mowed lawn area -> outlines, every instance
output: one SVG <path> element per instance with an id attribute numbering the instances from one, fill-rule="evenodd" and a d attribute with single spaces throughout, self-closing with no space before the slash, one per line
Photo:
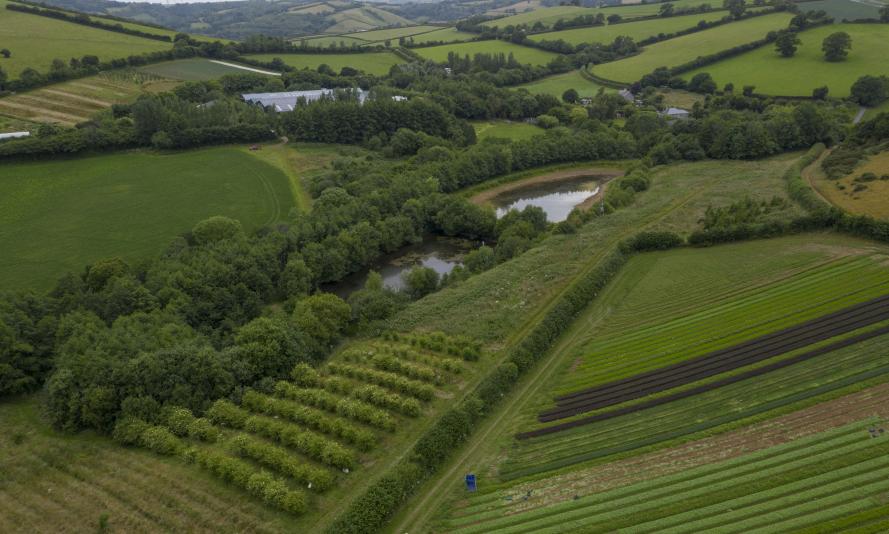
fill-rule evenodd
<path id="1" fill-rule="evenodd" d="M 223 147 L 160 155 L 143 151 L 34 163 L 8 163 L 0 167 L 0 289 L 47 288 L 60 276 L 70 271 L 80 271 L 86 264 L 102 258 L 117 256 L 130 260 L 157 254 L 175 237 L 191 229 L 196 222 L 213 215 L 224 215 L 240 220 L 248 230 L 283 219 L 294 204 L 294 195 L 284 172 L 239 148 Z"/>
<path id="2" fill-rule="evenodd" d="M 544 65 L 555 58 L 557 54 L 539 49 L 523 46 L 499 40 L 489 40 L 476 42 L 452 44 L 417 49 L 413 50 L 423 58 L 439 62 L 446 62 L 450 51 L 462 56 L 468 55 L 471 57 L 478 53 L 495 54 L 502 53 L 506 55 L 513 54 L 517 61 L 523 64 Z"/>
<path id="3" fill-rule="evenodd" d="M 298 68 L 317 69 L 322 63 L 329 66 L 338 73 L 343 67 L 350 67 L 375 75 L 386 75 L 392 66 L 404 61 L 392 52 L 369 52 L 369 53 L 337 54 L 258 54 L 245 56 L 246 58 L 267 62 L 271 61 L 275 58 L 281 58 L 285 64 Z"/>
<path id="4" fill-rule="evenodd" d="M 12 53 L 10 59 L 0 57 L 0 67 L 13 79 L 18 77 L 22 70 L 29 67 L 34 68 L 43 73 L 48 72 L 53 59 L 62 59 L 66 61 L 73 57 L 81 57 L 85 55 L 96 55 L 102 60 L 107 60 L 156 51 L 167 50 L 173 47 L 170 43 L 112 32 L 82 25 L 36 15 L 17 12 L 6 9 L 7 1 L 0 0 L 0 47 L 9 49 Z"/>
<path id="5" fill-rule="evenodd" d="M 886 47 L 889 42 L 889 24 L 839 24 L 815 28 L 799 34 L 801 44 L 795 56 L 788 58 L 781 57 L 771 44 L 683 75 L 688 80 L 698 72 L 709 72 L 720 87 L 730 82 L 737 86 L 754 85 L 758 93 L 786 96 L 811 96 L 813 89 L 827 85 L 831 96 L 844 97 L 849 96 L 851 86 L 861 75 L 889 75 L 889 59 L 886 55 Z M 852 38 L 852 48 L 847 58 L 839 62 L 827 62 L 821 49 L 824 38 L 839 30 L 848 33 Z"/>
<path id="6" fill-rule="evenodd" d="M 525 84 L 517 86 L 517 88 L 522 88 L 527 90 L 533 94 L 549 94 L 561 99 L 564 92 L 569 89 L 575 89 L 581 97 L 590 97 L 595 95 L 603 86 L 584 78 L 579 71 L 571 71 L 566 73 L 550 76 Z M 605 88 L 606 91 L 614 91 L 610 88 Z"/>
<path id="7" fill-rule="evenodd" d="M 693 60 L 702 55 L 711 54 L 763 38 L 768 32 L 785 28 L 792 17 L 788 12 L 760 16 L 675 38 L 645 47 L 640 54 L 618 61 L 598 65 L 592 69 L 593 73 L 605 79 L 626 83 L 637 81 L 647 74 L 659 67 L 675 67 Z"/>
<path id="8" fill-rule="evenodd" d="M 544 130 L 537 126 L 522 122 L 504 121 L 478 121 L 472 123 L 475 129 L 477 137 L 480 141 L 488 138 L 500 138 L 516 140 L 522 140 L 529 139 L 534 136 L 543 134 Z"/>
<path id="9" fill-rule="evenodd" d="M 628 36 L 637 41 L 663 33 L 668 34 L 695 27 L 701 21 L 713 22 L 729 15 L 724 10 L 706 13 L 641 21 L 636 22 L 590 27 L 576 28 L 554 32 L 549 32 L 532 35 L 528 38 L 536 42 L 561 40 L 575 45 L 583 43 L 598 43 L 609 44 L 616 38 L 620 36 Z"/>

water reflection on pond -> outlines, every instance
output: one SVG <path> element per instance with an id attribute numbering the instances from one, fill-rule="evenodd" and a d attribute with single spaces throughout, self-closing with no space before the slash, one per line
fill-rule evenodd
<path id="1" fill-rule="evenodd" d="M 566 220 L 571 211 L 578 205 L 599 192 L 599 177 L 593 176 L 582 176 L 566 180 L 540 183 L 502 192 L 492 199 L 491 203 L 495 206 L 498 218 L 502 217 L 511 209 L 521 210 L 530 205 L 540 207 L 546 212 L 548 222 L 560 222 Z"/>
<path id="2" fill-rule="evenodd" d="M 429 236 L 420 243 L 408 246 L 381 258 L 368 269 L 353 274 L 336 283 L 326 285 L 322 290 L 334 293 L 344 299 L 353 292 L 363 288 L 371 270 L 376 271 L 382 276 L 384 287 L 395 290 L 404 289 L 405 285 L 402 275 L 416 266 L 432 268 L 441 276 L 450 273 L 457 265 L 462 265 L 464 255 L 477 246 L 466 240 Z"/>

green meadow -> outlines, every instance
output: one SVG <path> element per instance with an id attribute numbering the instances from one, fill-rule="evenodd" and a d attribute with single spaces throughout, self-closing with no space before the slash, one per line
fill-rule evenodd
<path id="1" fill-rule="evenodd" d="M 224 147 L 166 154 L 135 151 L 68 160 L 3 164 L 0 168 L 0 250 L 4 251 L 0 264 L 0 289 L 28 288 L 45 289 L 66 272 L 79 270 L 89 263 L 102 258 L 119 256 L 132 260 L 156 254 L 176 236 L 188 231 L 197 222 L 213 215 L 224 215 L 240 220 L 247 230 L 285 218 L 295 201 L 288 178 L 282 170 L 238 148 Z"/>
<path id="2" fill-rule="evenodd" d="M 640 54 L 617 61 L 595 66 L 591 72 L 604 79 L 627 83 L 636 81 L 660 67 L 675 67 L 693 60 L 702 55 L 715 53 L 763 38 L 768 32 L 785 28 L 792 17 L 790 13 L 775 13 L 733 23 L 667 40 L 645 47 Z"/>
<path id="3" fill-rule="evenodd" d="M 583 43 L 610 43 L 618 36 L 628 36 L 637 41 L 663 33 L 668 34 L 695 27 L 699 21 L 711 22 L 724 18 L 728 14 L 724 11 L 712 12 L 692 15 L 640 21 L 636 22 L 592 27 L 587 27 L 530 35 L 530 39 L 537 42 L 548 40 L 550 41 L 561 40 L 575 45 Z"/>
<path id="4" fill-rule="evenodd" d="M 886 56 L 886 46 L 889 41 L 889 24 L 841 24 L 815 28 L 799 34 L 801 44 L 795 56 L 788 58 L 780 57 L 772 44 L 683 75 L 687 80 L 699 72 L 709 72 L 720 87 L 730 82 L 737 86 L 754 85 L 758 93 L 787 96 L 810 96 L 813 89 L 827 85 L 831 96 L 844 97 L 849 96 L 851 86 L 859 77 L 866 74 L 877 75 L 889 74 L 889 61 Z M 852 49 L 845 61 L 829 62 L 824 59 L 821 44 L 825 37 L 837 31 L 847 32 L 852 38 Z"/>
<path id="5" fill-rule="evenodd" d="M 589 8 L 573 6 L 557 6 L 539 9 L 532 11 L 490 21 L 487 25 L 493 27 L 504 27 L 511 25 L 527 24 L 532 25 L 539 21 L 545 25 L 550 26 L 560 19 L 569 19 L 583 15 L 596 15 L 600 13 L 606 16 L 617 14 L 626 19 L 656 14 L 660 9 L 660 3 L 652 2 L 633 5 L 599 8 Z M 696 7 L 703 4 L 709 4 L 715 9 L 722 8 L 722 2 L 717 0 L 706 1 L 698 0 L 677 0 L 670 3 L 676 8 Z"/>
<path id="6" fill-rule="evenodd" d="M 569 89 L 575 89 L 581 97 L 594 96 L 604 86 L 602 86 L 585 78 L 580 72 L 575 70 L 565 73 L 546 77 L 517 87 L 525 89 L 534 94 L 550 94 L 561 99 L 563 93 Z M 605 88 L 606 91 L 613 91 L 609 88 Z"/>
<path id="7" fill-rule="evenodd" d="M 356 32 L 345 36 L 351 37 L 371 42 L 382 42 L 386 40 L 396 40 L 400 37 L 405 37 L 429 32 L 438 30 L 440 26 L 422 25 L 417 26 L 413 26 L 366 31 Z"/>
<path id="8" fill-rule="evenodd" d="M 0 58 L 0 67 L 12 78 L 17 78 L 21 71 L 29 67 L 34 68 L 41 72 L 47 72 L 54 59 L 62 59 L 66 61 L 73 57 L 80 57 L 86 55 L 97 55 L 102 61 L 150 52 L 171 49 L 170 43 L 123 34 L 36 15 L 17 12 L 6 9 L 7 1 L 0 0 L 0 47 L 11 50 L 11 58 Z"/>
<path id="9" fill-rule="evenodd" d="M 371 52 L 369 53 L 339 54 L 257 54 L 245 56 L 251 59 L 269 62 L 275 58 L 281 58 L 285 64 L 298 68 L 304 68 L 315 69 L 322 64 L 326 64 L 338 72 L 344 67 L 352 67 L 374 75 L 386 75 L 392 66 L 404 62 L 392 52 Z"/>
<path id="10" fill-rule="evenodd" d="M 479 121 L 473 123 L 479 141 L 490 138 L 501 138 L 515 140 L 524 140 L 543 133 L 542 129 L 534 125 L 523 122 L 501 121 Z"/>
<path id="11" fill-rule="evenodd" d="M 467 43 L 450 44 L 413 50 L 422 57 L 437 62 L 446 62 L 450 51 L 462 56 L 467 55 L 472 56 L 479 53 L 496 54 L 513 54 L 517 61 L 524 64 L 544 65 L 557 56 L 557 54 L 539 49 L 523 46 L 499 40 L 490 40 Z"/>
<path id="12" fill-rule="evenodd" d="M 475 34 L 460 31 L 453 27 L 449 27 L 422 34 L 410 36 L 412 41 L 417 44 L 429 42 L 458 42 L 472 40 L 475 36 Z"/>
<path id="13" fill-rule="evenodd" d="M 145 66 L 137 70 L 165 78 L 184 81 L 202 81 L 213 80 L 229 74 L 243 74 L 251 71 L 218 63 L 202 58 L 191 58 L 158 63 Z"/>

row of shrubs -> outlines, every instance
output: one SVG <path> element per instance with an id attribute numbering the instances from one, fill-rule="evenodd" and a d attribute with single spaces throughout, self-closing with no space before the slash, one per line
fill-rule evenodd
<path id="1" fill-rule="evenodd" d="M 219 440 L 221 436 L 219 429 L 215 427 L 209 419 L 195 417 L 189 409 L 178 407 L 171 407 L 166 409 L 166 413 L 161 419 L 165 421 L 165 425 L 174 435 L 182 437 L 191 437 L 198 440 L 208 442 L 215 442 Z"/>
<path id="2" fill-rule="evenodd" d="M 342 418 L 332 416 L 320 410 L 289 401 L 271 397 L 252 391 L 247 391 L 242 398 L 243 406 L 251 410 L 264 414 L 281 417 L 302 425 L 313 430 L 337 437 L 363 451 L 370 450 L 377 442 L 376 436 L 372 432 L 362 428 Z M 243 411 L 249 418 L 249 413 L 229 403 L 221 405 L 225 411 L 231 413 L 233 409 Z M 216 404 L 223 403 L 228 401 L 220 401 Z"/>
<path id="3" fill-rule="evenodd" d="M 233 438 L 230 444 L 232 450 L 235 454 L 252 460 L 281 474 L 306 484 L 309 489 L 320 492 L 330 488 L 333 484 L 334 478 L 332 472 L 301 462 L 285 449 L 271 445 L 261 440 L 253 438 L 245 434 L 239 434 Z"/>
<path id="4" fill-rule="evenodd" d="M 322 389 L 312 389 L 299 387 L 285 381 L 278 381 L 274 387 L 275 395 L 281 398 L 293 400 L 305 405 L 322 409 L 365 424 L 388 431 L 393 431 L 396 426 L 396 421 L 390 414 L 385 411 L 363 402 L 337 396 Z"/>
<path id="5" fill-rule="evenodd" d="M 465 336 L 447 336 L 440 332 L 436 332 L 425 334 L 419 334 L 415 333 L 405 334 L 394 332 L 387 332 L 383 334 L 383 340 L 406 343 L 412 346 L 431 351 L 460 357 L 468 361 L 477 361 L 481 355 L 482 347 L 480 342 Z"/>
<path id="6" fill-rule="evenodd" d="M 432 386 L 422 382 L 410 379 L 394 373 L 354 365 L 335 363 L 331 362 L 327 367 L 328 371 L 334 374 L 378 385 L 427 402 L 433 398 L 435 390 Z"/>
<path id="7" fill-rule="evenodd" d="M 400 360 L 406 360 L 424 365 L 433 368 L 441 369 L 456 374 L 462 373 L 463 368 L 459 361 L 453 358 L 432 356 L 410 349 L 393 347 L 386 347 L 383 350 L 390 355 Z"/>
<path id="8" fill-rule="evenodd" d="M 439 385 L 443 382 L 443 377 L 433 369 L 413 363 L 403 361 L 391 355 L 383 354 L 375 354 L 369 359 L 373 366 L 380 370 L 391 372 L 405 377 Z"/>
<path id="9" fill-rule="evenodd" d="M 353 453 L 338 443 L 312 431 L 304 430 L 298 426 L 291 423 L 258 416 L 251 416 L 245 421 L 244 430 L 272 439 L 326 465 L 338 468 L 353 468 L 357 459 Z"/>
<path id="10" fill-rule="evenodd" d="M 299 364 L 293 369 L 291 374 L 295 383 L 300 386 L 310 388 L 316 388 L 321 387 L 328 391 L 346 395 L 379 407 L 392 410 L 413 417 L 419 415 L 422 407 L 417 400 L 391 392 L 384 388 L 374 384 L 368 384 L 360 385 L 344 377 L 335 375 L 322 377 L 315 369 L 306 364 Z"/>

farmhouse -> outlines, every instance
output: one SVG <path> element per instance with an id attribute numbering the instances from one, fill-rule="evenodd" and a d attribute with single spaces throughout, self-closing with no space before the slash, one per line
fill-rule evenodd
<path id="1" fill-rule="evenodd" d="M 337 90 L 331 89 L 320 89 L 318 90 L 292 91 L 286 92 L 241 94 L 244 101 L 249 103 L 261 105 L 268 109 L 272 109 L 277 112 L 293 111 L 296 106 L 300 98 L 304 99 L 307 103 L 319 100 L 323 97 L 333 97 L 337 92 Z M 357 97 L 361 104 L 367 99 L 369 92 L 356 88 L 353 92 Z"/>

